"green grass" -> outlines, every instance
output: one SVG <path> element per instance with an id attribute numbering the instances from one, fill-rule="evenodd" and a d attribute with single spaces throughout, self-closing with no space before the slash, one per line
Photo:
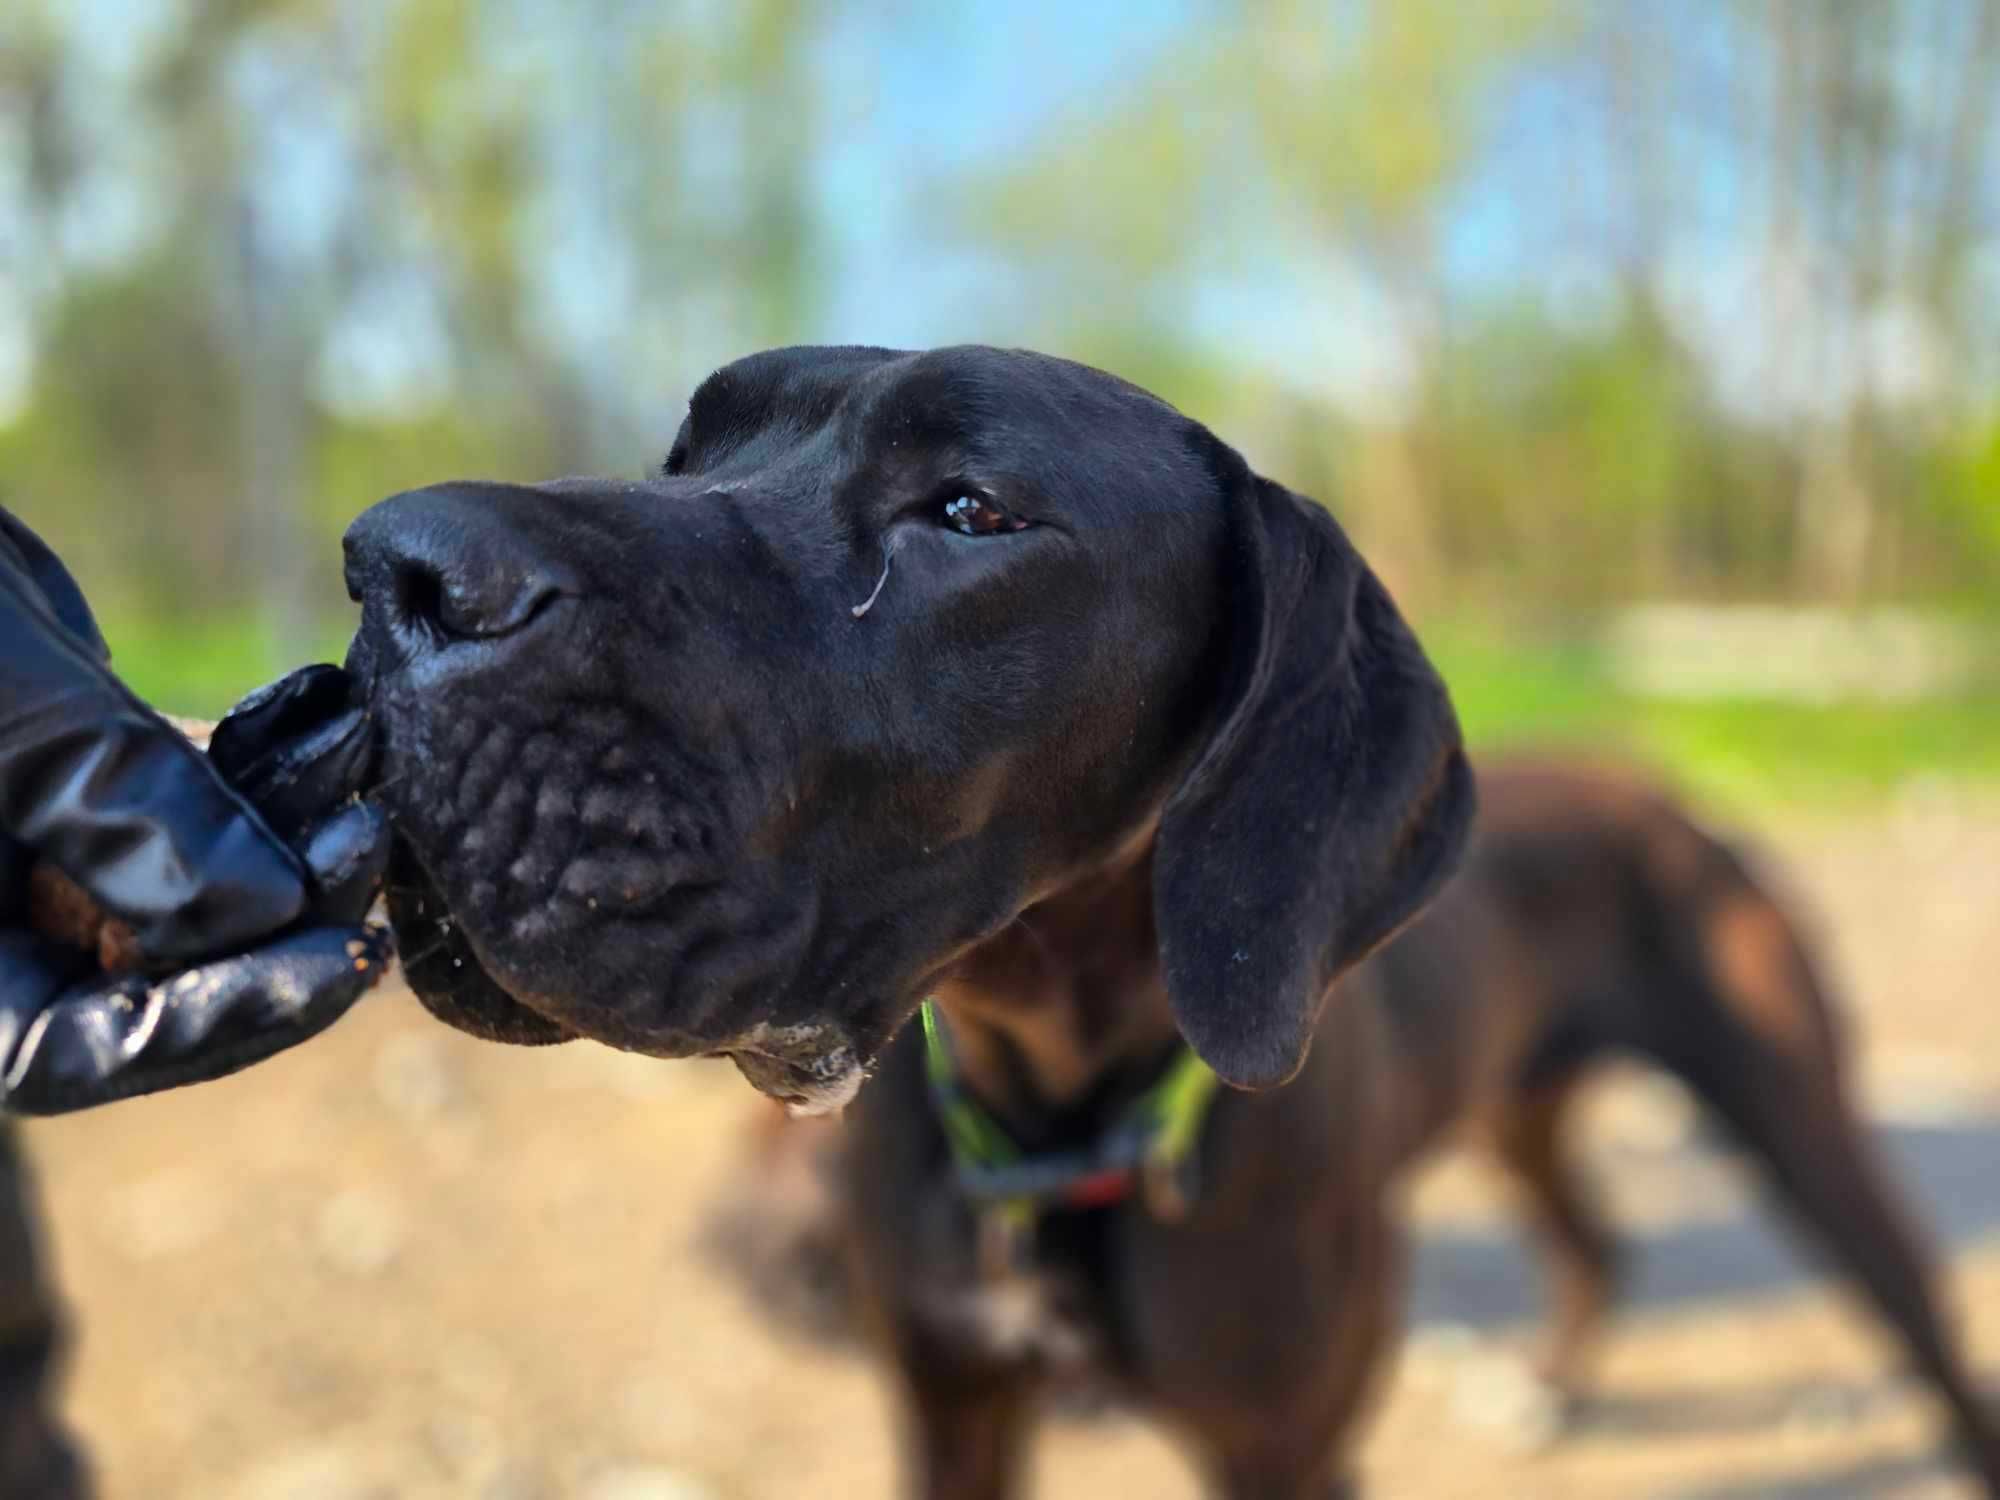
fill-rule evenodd
<path id="1" fill-rule="evenodd" d="M 1425 632 L 1425 641 L 1452 689 L 1469 740 L 1479 749 L 1575 747 L 1652 766 L 1698 794 L 1742 809 L 1773 804 L 1837 806 L 1876 800 L 1919 775 L 2000 784 L 2000 690 L 1906 704 L 1849 702 L 1822 706 L 1748 699 L 1678 701 L 1637 696 L 1619 689 L 1596 649 L 1586 644 L 1532 643 L 1458 626 Z"/>
<path id="2" fill-rule="evenodd" d="M 166 712 L 198 717 L 216 717 L 251 689 L 308 660 L 340 661 L 344 655 L 352 621 L 330 621 L 316 631 L 305 652 L 283 649 L 270 630 L 252 616 L 221 616 L 166 628 L 111 616 L 100 619 L 100 625 L 112 647 L 114 668 L 137 693 Z"/>
<path id="3" fill-rule="evenodd" d="M 1690 792 L 1742 811 L 1773 804 L 1840 807 L 1879 799 L 1919 774 L 2000 785 L 2000 689 L 1962 698 L 1898 705 L 1853 703 L 1828 706 L 1745 700 L 1679 702 L 1635 696 L 1618 688 L 1595 647 L 1539 641 L 1467 624 L 1425 628 L 1424 638 L 1453 691 L 1468 736 L 1476 748 L 1581 748 L 1596 754 L 1628 757 L 1670 776 Z M 109 618 L 103 622 L 119 668 L 138 693 L 172 712 L 217 715 L 244 692 L 304 659 L 340 660 L 353 621 L 342 617 L 326 621 L 307 652 L 281 652 L 258 621 L 238 617 L 167 630 Z"/>

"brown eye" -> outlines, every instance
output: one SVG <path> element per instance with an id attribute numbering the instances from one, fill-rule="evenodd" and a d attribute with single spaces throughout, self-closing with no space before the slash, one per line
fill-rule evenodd
<path id="1" fill-rule="evenodd" d="M 985 536 L 1024 529 L 1027 524 L 984 499 L 968 495 L 960 495 L 946 502 L 943 509 L 943 520 L 946 525 L 966 536 Z"/>

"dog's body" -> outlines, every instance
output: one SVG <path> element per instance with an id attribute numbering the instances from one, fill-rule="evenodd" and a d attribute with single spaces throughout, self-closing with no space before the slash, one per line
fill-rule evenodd
<path id="1" fill-rule="evenodd" d="M 757 1089 L 803 1109 L 837 1108 L 880 1066 L 854 1124 L 867 1170 L 855 1186 L 883 1328 L 910 1379 L 929 1492 L 958 1498 L 1002 1492 L 1045 1357 L 1107 1360 L 1202 1445 L 1231 1496 L 1317 1496 L 1345 1480 L 1346 1448 L 1390 1329 L 1395 1256 L 1383 1190 L 1421 1135 L 1389 1004 L 1339 981 L 1432 900 L 1460 861 L 1473 812 L 1472 780 L 1447 694 L 1387 593 L 1325 510 L 1261 476 L 1204 427 L 1122 380 L 1044 355 L 970 347 L 919 353 L 864 348 L 775 350 L 730 364 L 702 383 L 662 470 L 644 480 L 442 484 L 374 506 L 346 535 L 349 587 L 364 609 L 348 661 L 380 732 L 380 791 L 400 834 L 388 895 L 412 987 L 443 1019 L 495 1040 L 545 1044 L 583 1035 L 656 1056 L 728 1055 Z M 1219 1164 L 1185 1224 L 1125 1211 L 1046 1229 L 1040 1264 L 1081 1315 L 1068 1331 L 979 1297 L 908 1019 L 933 994 L 963 1056 L 966 1081 L 1029 1149 L 1091 1130 L 1185 1042 L 1220 1079 L 1263 1096 L 1226 1096 L 1208 1122 L 1202 1152 Z M 1506 1049 L 1466 1045 L 1467 1066 Z"/>
<path id="2" fill-rule="evenodd" d="M 1466 1132 L 1519 1182 L 1548 1259 L 1554 1316 L 1543 1372 L 1562 1396 L 1577 1394 L 1613 1281 L 1615 1247 L 1571 1165 L 1567 1110 L 1595 1066 L 1614 1055 L 1651 1061 L 1685 1082 L 1765 1174 L 1788 1212 L 1896 1331 L 1919 1372 L 1946 1401 L 1989 1488 L 2000 1474 L 2000 1444 L 1931 1301 L 1925 1254 L 1881 1176 L 1850 1101 L 1839 1030 L 1791 922 L 1738 856 L 1639 778 L 1561 763 L 1517 761 L 1482 774 L 1480 830 L 1463 874 L 1409 930 L 1343 981 L 1351 1003 L 1332 1006 L 1309 1073 L 1277 1094 L 1225 1096 L 1201 1150 L 1203 1195 L 1185 1225 L 1155 1223 L 1142 1203 L 1049 1217 L 1021 1270 L 997 1281 L 980 1273 L 971 1221 L 924 1082 L 921 1047 L 900 1045 L 837 1132 L 808 1122 L 779 1128 L 756 1142 L 749 1197 L 734 1204 L 736 1269 L 761 1269 L 760 1297 L 807 1294 L 819 1317 L 859 1289 L 887 1353 L 903 1368 L 939 1495 L 1001 1495 L 1035 1395 L 1087 1366 L 1191 1437 L 1233 1494 L 1325 1494 L 1379 1365 L 1400 1295 L 1387 1195 L 1399 1173 L 1451 1133 Z M 1108 1104 L 1158 1064 L 1144 1048 L 1133 1061 L 1108 1060 L 1081 1093 Z M 1060 1004 L 1037 1021 L 1054 1048 L 1079 1019 Z M 1093 1127 L 1089 1110 L 1060 1127 L 1044 1116 L 1043 1145 Z M 987 1074 L 997 1099 L 1018 1086 Z M 1030 1131 L 1030 1103 L 1012 1117 Z M 768 1217 L 800 1205 L 790 1224 Z"/>

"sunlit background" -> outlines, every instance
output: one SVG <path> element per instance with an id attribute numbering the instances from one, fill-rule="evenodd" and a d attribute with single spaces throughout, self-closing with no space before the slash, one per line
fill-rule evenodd
<path id="1" fill-rule="evenodd" d="M 1420 625 L 1479 743 L 1570 741 L 1635 754 L 1790 852 L 1905 1095 L 1986 1097 L 2000 1061 L 1968 1080 L 1993 973 L 2000 721 L 2000 6 L 1989 0 L 1377 0 L 1373 3 L 895 3 L 891 0 L 0 0 L 0 500 L 49 537 L 85 581 L 126 674 L 162 706 L 203 713 L 306 657 L 337 655 L 350 625 L 336 539 L 354 513 L 392 491 L 449 477 L 642 472 L 662 459 L 694 382 L 752 348 L 800 342 L 1025 344 L 1105 366 L 1159 392 L 1338 513 Z M 294 1072 L 49 1131 L 64 1225 L 74 1244 L 87 1412 L 150 1411 L 152 1455 L 256 1444 L 102 1376 L 105 1341 L 144 1366 L 148 1313 L 93 1334 L 88 1286 L 197 1275 L 201 1248 L 133 1253 L 122 1192 L 167 1225 L 193 1191 L 209 1237 L 250 1232 L 219 1191 L 171 1178 L 175 1130 L 265 1153 L 277 1197 L 313 1156 L 285 1139 L 289 1086 L 378 1099 L 365 1128 L 405 1132 L 303 1219 L 343 1242 L 389 1180 L 395 1242 L 357 1284 L 410 1272 L 443 1186 L 395 1178 L 393 1163 L 426 1162 L 480 1205 L 529 1194 L 516 1219 L 493 1210 L 462 1254 L 513 1244 L 560 1266 L 563 1199 L 484 1175 L 496 1138 L 527 1150 L 535 1111 L 588 1095 L 640 1148 L 654 1089 L 722 1110 L 734 1087 L 696 1068 L 607 1095 L 548 1082 L 596 1065 L 480 1052 L 410 1016 L 353 1022 Z M 749 1454 L 708 1475 L 720 1494 L 796 1493 L 763 1473 L 728 1398 L 704 1387 L 698 1420 Z M 310 1372 L 314 1317 L 271 1289 L 266 1310 Z M 117 1495 L 213 1494 L 162 1457 Z M 388 1299 L 408 1328 L 446 1305 L 424 1281 Z M 386 1495 L 489 1492 L 392 1468 Z M 313 1116 L 327 1149 L 364 1124 L 346 1102 Z M 622 1177 L 589 1200 L 629 1230 Z M 273 1134 L 252 1140 L 225 1122 L 249 1100 Z M 444 1382 L 443 1407 L 514 1410 Z M 546 1337 L 580 1360 L 585 1334 L 555 1319 Z M 493 1352 L 470 1309 L 450 1337 Z M 107 1149 L 163 1160 L 121 1177 Z M 729 1368 L 793 1369 L 768 1349 Z M 609 1307 L 589 1327 L 630 1338 Z M 1955 1162 L 2000 1145 L 1973 1134 Z"/>
<path id="2" fill-rule="evenodd" d="M 737 353 L 791 341 L 1026 343 L 1103 364 L 1160 391 L 1343 516 L 1440 644 L 1480 735 L 1624 726 L 1657 752 L 1731 784 L 1806 780 L 1879 786 L 1922 763 L 1939 772 L 2000 768 L 1990 615 L 2000 588 L 2000 75 L 1994 6 L 1974 0 L 1682 5 L 1561 3 L 961 5 L 502 0 L 11 0 L 0 17 L 0 489 L 77 562 L 140 684 L 186 708 L 208 708 L 344 633 L 333 539 L 356 510 L 398 488 L 450 476 L 638 472 L 661 457 L 692 383 Z"/>

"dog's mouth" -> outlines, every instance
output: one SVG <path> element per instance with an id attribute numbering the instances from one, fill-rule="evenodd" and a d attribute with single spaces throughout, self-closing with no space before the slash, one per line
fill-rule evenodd
<path id="1" fill-rule="evenodd" d="M 548 1045 L 574 1040 L 579 1033 L 520 1003 L 490 974 L 407 842 L 399 837 L 392 853 L 387 889 L 388 913 L 399 940 L 405 979 L 427 1011 L 445 1023 L 484 1040 L 516 1045 Z"/>
<path id="2" fill-rule="evenodd" d="M 514 1045 L 538 1046 L 567 1042 L 587 1034 L 524 1003 L 489 972 L 462 928 L 455 921 L 407 845 L 399 844 L 392 865 L 389 898 L 391 919 L 405 948 L 405 977 L 425 1008 L 438 1020 L 483 1040 Z M 778 1025 L 762 1022 L 719 1045 L 703 1045 L 679 1038 L 634 1049 L 667 1058 L 728 1057 L 753 1087 L 800 1117 L 835 1113 L 849 1104 L 866 1076 L 866 1064 L 838 1027 L 823 1023 Z"/>
<path id="3" fill-rule="evenodd" d="M 493 878 L 482 864 L 434 871 L 419 839 L 444 799 L 407 755 L 391 754 L 385 761 L 402 772 L 381 790 L 404 831 L 397 839 L 387 882 L 387 906 L 404 958 L 404 977 L 427 1011 L 444 1023 L 486 1041 L 535 1047 L 583 1038 L 662 1059 L 729 1057 L 752 1087 L 799 1115 L 835 1113 L 853 1098 L 866 1074 L 866 1058 L 845 1027 L 786 1006 L 761 983 L 783 972 L 756 962 L 729 976 L 746 982 L 717 988 L 697 983 L 682 992 L 676 981 L 689 971 L 685 936 L 667 923 L 633 933 L 631 919 L 589 900 L 567 900 L 560 888 L 545 910 L 535 902 L 498 916 L 481 903 L 480 889 Z M 554 926 L 559 942 L 541 946 L 518 941 L 521 927 Z M 735 923 L 697 929 L 728 941 Z M 742 918 L 755 927 L 769 916 L 751 905 Z M 713 920 L 739 915 L 728 907 Z"/>

